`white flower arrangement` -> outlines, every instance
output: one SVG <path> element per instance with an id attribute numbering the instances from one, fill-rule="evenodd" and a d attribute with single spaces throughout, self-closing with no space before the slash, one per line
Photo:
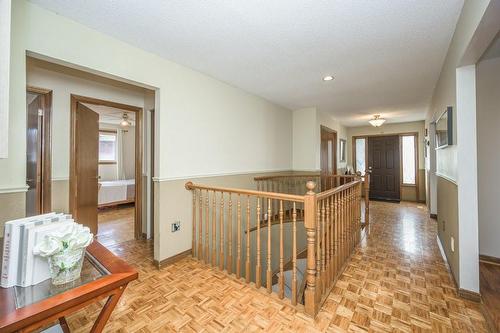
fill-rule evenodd
<path id="1" fill-rule="evenodd" d="M 85 248 L 93 242 L 93 235 L 88 227 L 75 223 L 72 227 L 57 231 L 45 236 L 46 237 L 33 248 L 33 254 L 48 258 L 49 266 L 53 284 L 63 284 L 75 280 L 80 276 L 83 260 Z"/>
<path id="2" fill-rule="evenodd" d="M 75 223 L 72 228 L 61 231 L 56 231 L 47 236 L 33 248 L 33 253 L 36 255 L 47 257 L 57 254 L 64 251 L 71 251 L 85 248 L 93 242 L 93 235 L 88 227 Z"/>

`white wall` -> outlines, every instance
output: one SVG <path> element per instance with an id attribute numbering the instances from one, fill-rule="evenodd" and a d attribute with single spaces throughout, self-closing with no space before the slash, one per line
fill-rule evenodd
<path id="1" fill-rule="evenodd" d="M 457 157 L 460 162 L 457 166 L 458 176 L 458 210 L 459 230 L 458 234 L 460 238 L 459 245 L 460 288 L 479 293 L 479 259 L 478 236 L 478 206 L 477 183 L 477 157 L 476 114 L 476 99 L 475 64 L 457 68 L 456 80 L 457 100 L 457 139 L 460 143 L 457 147 Z"/>
<path id="2" fill-rule="evenodd" d="M 499 129 L 500 119 L 500 58 L 494 58 L 478 62 L 476 74 L 477 102 L 477 140 L 478 156 L 477 160 L 478 168 L 479 237 L 479 254 L 500 258 L 500 244 L 499 240 L 500 230 L 500 221 L 498 213 L 498 198 L 500 198 L 500 154 L 498 150 L 498 143 L 500 143 L 500 133 Z"/>
<path id="3" fill-rule="evenodd" d="M 9 86 L 10 64 L 10 44 L 11 38 L 10 34 L 11 26 L 11 0 L 0 0 L 0 158 L 6 158 L 8 153 L 8 139 L 9 117 Z"/>
<path id="4" fill-rule="evenodd" d="M 329 115 L 314 108 L 306 108 L 293 111 L 293 169 L 303 171 L 317 171 L 321 169 L 320 161 L 321 155 L 321 126 L 325 126 L 337 132 L 337 165 L 338 169 L 342 169 L 346 167 L 346 162 L 339 162 L 340 139 L 347 140 L 346 128 L 339 123 L 336 119 Z"/>
<path id="5" fill-rule="evenodd" d="M 156 121 L 155 154 L 155 175 L 161 180 L 191 177 L 196 175 L 239 174 L 250 171 L 289 170 L 292 166 L 292 114 L 289 110 L 188 68 L 184 67 L 105 35 L 23 0 L 13 2 L 11 61 L 10 114 L 9 145 L 12 149 L 14 141 L 17 149 L 6 159 L 0 160 L 0 187 L 17 187 L 25 184 L 26 52 L 70 66 L 157 90 L 155 98 Z M 159 205 L 155 205 L 161 224 L 169 224 L 174 217 Z M 162 235 L 155 232 L 155 256 L 169 251 L 159 251 Z M 67 165 L 55 165 L 55 171 L 62 175 L 67 173 Z M 161 202 L 161 190 L 155 198 L 155 202 Z M 66 136 L 68 129 L 62 128 L 62 135 Z M 178 236 L 174 235 L 171 241 L 176 241 Z M 66 154 L 64 147 L 60 154 Z"/>
<path id="6" fill-rule="evenodd" d="M 318 169 L 316 162 L 316 128 L 317 124 L 316 115 L 316 108 L 307 108 L 293 111 L 293 169 L 303 171 L 317 171 Z"/>

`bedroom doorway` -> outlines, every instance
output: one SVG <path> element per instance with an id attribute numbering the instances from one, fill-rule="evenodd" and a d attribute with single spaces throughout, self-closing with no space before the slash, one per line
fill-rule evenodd
<path id="1" fill-rule="evenodd" d="M 139 107 L 87 97 L 71 95 L 70 194 L 70 211 L 79 222 L 88 226 L 104 246 L 110 246 L 136 239 L 140 239 L 142 235 L 142 167 L 143 152 L 142 123 L 143 109 Z"/>

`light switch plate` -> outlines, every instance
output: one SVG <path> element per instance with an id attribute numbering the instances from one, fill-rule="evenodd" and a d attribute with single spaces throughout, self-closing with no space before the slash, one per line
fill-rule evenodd
<path id="1" fill-rule="evenodd" d="M 180 226 L 181 222 L 179 221 L 175 221 L 177 222 L 172 223 L 171 228 L 171 232 L 175 232 L 180 231 Z"/>

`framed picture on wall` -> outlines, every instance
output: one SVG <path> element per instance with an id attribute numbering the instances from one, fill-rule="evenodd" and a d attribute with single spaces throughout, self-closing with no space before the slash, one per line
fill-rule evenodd
<path id="1" fill-rule="evenodd" d="M 445 148 L 453 144 L 453 112 L 452 114 L 453 109 L 450 105 L 441 115 L 436 122 L 436 149 L 440 149 Z"/>
<path id="2" fill-rule="evenodd" d="M 340 139 L 339 142 L 340 145 L 339 150 L 339 161 L 341 162 L 345 162 L 346 160 L 346 140 L 344 139 Z"/>

